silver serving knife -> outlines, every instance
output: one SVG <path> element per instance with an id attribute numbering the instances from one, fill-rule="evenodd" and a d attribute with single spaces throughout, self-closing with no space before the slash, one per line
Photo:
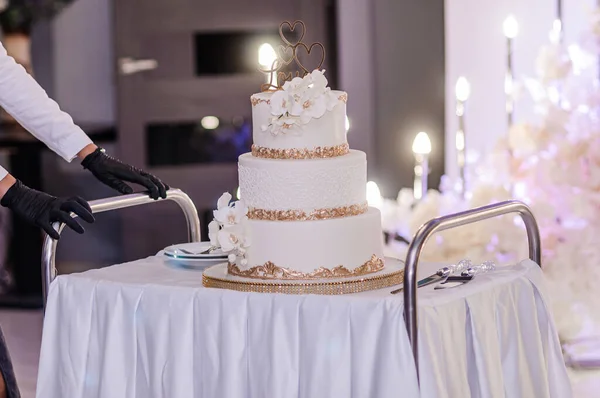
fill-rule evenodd
<path id="1" fill-rule="evenodd" d="M 435 286 L 434 290 L 446 289 L 450 289 L 458 287 L 463 285 L 469 282 L 474 278 L 475 274 L 467 275 L 463 272 L 461 276 L 451 276 L 446 279 L 439 284 Z"/>
<path id="2" fill-rule="evenodd" d="M 451 275 L 452 271 L 451 267 L 444 267 L 439 269 L 436 273 L 425 278 L 417 282 L 417 288 L 418 288 L 442 281 L 446 279 Z M 390 293 L 392 294 L 396 294 L 400 293 L 403 289 L 403 287 L 399 287 L 401 288 L 395 290 Z"/>

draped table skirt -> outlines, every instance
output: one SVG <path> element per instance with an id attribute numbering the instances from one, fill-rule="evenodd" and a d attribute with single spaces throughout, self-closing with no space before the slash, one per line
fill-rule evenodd
<path id="1" fill-rule="evenodd" d="M 170 267 L 159 255 L 142 260 L 77 274 L 59 276 L 51 286 L 45 319 L 39 372 L 37 397 L 102 398 L 383 398 L 419 397 L 418 383 L 410 345 L 404 324 L 402 295 L 390 295 L 391 288 L 342 296 L 290 295 L 249 293 L 203 288 L 201 272 Z M 465 286 L 447 290 L 419 289 L 419 332 L 421 397 L 505 397 L 518 398 L 570 397 L 571 392 L 555 327 L 548 309 L 542 274 L 535 262 L 527 261 L 479 276 Z M 440 264 L 422 264 L 419 277 L 432 273 Z"/>

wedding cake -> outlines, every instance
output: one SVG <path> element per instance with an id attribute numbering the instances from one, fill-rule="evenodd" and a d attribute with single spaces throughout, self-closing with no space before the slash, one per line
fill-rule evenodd
<path id="1" fill-rule="evenodd" d="M 232 196 L 227 193 L 222 196 L 214 213 L 216 219 L 208 226 L 211 243 L 229 254 L 226 275 L 243 279 L 289 281 L 311 281 L 325 279 L 359 279 L 384 273 L 383 240 L 380 210 L 368 206 L 366 198 L 367 161 L 365 152 L 350 149 L 347 141 L 346 112 L 347 93 L 330 89 L 323 70 L 317 69 L 289 79 L 279 86 L 270 85 L 269 89 L 251 96 L 253 127 L 253 152 L 240 155 L 238 164 L 239 172 L 240 200 L 230 203 Z"/>

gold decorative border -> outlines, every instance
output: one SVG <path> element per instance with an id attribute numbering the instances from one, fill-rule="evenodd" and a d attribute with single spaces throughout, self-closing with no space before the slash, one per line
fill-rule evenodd
<path id="1" fill-rule="evenodd" d="M 270 159 L 287 160 L 313 159 L 330 158 L 342 156 L 347 154 L 350 152 L 349 145 L 346 143 L 340 145 L 328 147 L 317 147 L 313 149 L 298 149 L 294 148 L 288 149 L 281 149 L 262 147 L 256 145 L 252 145 L 252 154 L 254 157 Z"/>
<path id="2" fill-rule="evenodd" d="M 258 105 L 261 103 L 265 103 L 269 106 L 271 102 L 270 99 L 265 99 L 259 98 L 255 96 L 251 96 L 251 103 L 253 107 Z M 338 96 L 338 100 L 342 102 L 347 103 L 348 98 L 348 94 L 345 92 Z"/>
<path id="3" fill-rule="evenodd" d="M 317 281 L 307 281 L 303 283 L 282 283 L 262 281 L 237 281 L 212 277 L 203 274 L 202 282 L 204 287 L 226 289 L 244 292 L 298 294 L 339 295 L 357 293 L 372 290 L 376 290 L 385 288 L 403 283 L 404 279 L 404 269 L 402 269 L 391 273 L 382 275 L 373 275 L 361 279 L 342 281 L 329 282 Z"/>
<path id="4" fill-rule="evenodd" d="M 236 264 L 228 263 L 228 274 L 241 277 L 254 279 L 299 280 L 303 280 L 332 278 L 353 277 L 371 274 L 379 271 L 384 268 L 384 260 L 372 254 L 371 259 L 355 269 L 351 270 L 341 265 L 331 269 L 321 267 L 309 273 L 305 273 L 288 268 L 280 267 L 269 261 L 263 265 L 252 267 L 246 270 L 241 270 Z"/>
<path id="5" fill-rule="evenodd" d="M 265 103 L 268 105 L 270 105 L 270 99 L 263 99 L 256 97 L 252 96 L 251 98 L 251 102 L 252 106 L 256 106 L 261 103 Z"/>
<path id="6" fill-rule="evenodd" d="M 248 218 L 254 220 L 279 221 L 307 221 L 322 220 L 355 216 L 366 213 L 369 207 L 367 202 L 362 204 L 346 206 L 334 208 L 316 209 L 309 213 L 302 210 L 270 210 L 254 208 L 250 208 L 248 211 Z"/>

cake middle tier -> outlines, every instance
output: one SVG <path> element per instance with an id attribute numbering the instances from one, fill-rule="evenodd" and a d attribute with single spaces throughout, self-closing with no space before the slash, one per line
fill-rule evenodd
<path id="1" fill-rule="evenodd" d="M 366 156 L 364 152 L 353 150 L 346 155 L 334 158 L 302 160 L 274 160 L 253 157 L 250 153 L 239 156 L 239 171 L 240 197 L 250 209 L 249 216 L 252 219 L 283 220 L 308 220 L 334 218 L 361 214 L 367 211 L 366 196 Z"/>

